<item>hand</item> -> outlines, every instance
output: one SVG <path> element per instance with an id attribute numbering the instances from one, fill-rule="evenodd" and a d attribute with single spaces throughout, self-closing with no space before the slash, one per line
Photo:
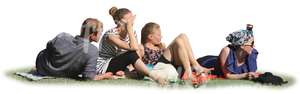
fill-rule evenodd
<path id="1" fill-rule="evenodd" d="M 261 73 L 255 72 L 250 72 L 248 73 L 254 77 L 254 78 L 258 78 L 260 74 Z"/>
<path id="2" fill-rule="evenodd" d="M 130 17 L 127 19 L 127 27 L 132 27 L 134 23 L 136 16 L 137 15 L 134 15 Z"/>
<path id="3" fill-rule="evenodd" d="M 157 78 L 156 82 L 159 83 L 160 86 L 164 86 L 168 84 L 166 80 L 161 78 Z"/>
<path id="4" fill-rule="evenodd" d="M 155 74 L 156 73 L 150 72 L 149 77 L 159 84 L 159 85 L 163 86 L 167 85 L 167 81 L 164 79 Z"/>
<path id="5" fill-rule="evenodd" d="M 94 80 L 98 80 L 109 79 L 113 79 L 113 73 L 109 72 L 99 75 L 96 75 L 94 79 Z"/>
<path id="6" fill-rule="evenodd" d="M 254 72 L 251 72 L 247 73 L 247 78 L 250 80 L 254 79 L 259 77 L 259 74 Z"/>
<path id="7" fill-rule="evenodd" d="M 214 68 L 209 68 L 201 67 L 200 65 L 199 69 L 195 68 L 197 74 L 203 73 L 207 74 L 211 72 L 210 71 L 214 70 Z"/>
<path id="8" fill-rule="evenodd" d="M 214 68 L 206 68 L 202 67 L 205 69 L 203 69 L 205 74 L 206 72 L 208 75 L 209 72 L 214 70 Z"/>

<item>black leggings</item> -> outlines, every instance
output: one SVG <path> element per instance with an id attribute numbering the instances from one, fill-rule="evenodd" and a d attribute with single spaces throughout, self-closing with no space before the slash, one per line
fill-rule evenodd
<path id="1" fill-rule="evenodd" d="M 129 51 L 113 58 L 110 62 L 107 69 L 107 72 L 111 72 L 115 74 L 116 72 L 121 70 L 124 71 L 125 71 L 127 67 L 129 64 L 133 64 L 134 65 L 139 58 L 138 53 L 137 55 L 136 51 Z"/>

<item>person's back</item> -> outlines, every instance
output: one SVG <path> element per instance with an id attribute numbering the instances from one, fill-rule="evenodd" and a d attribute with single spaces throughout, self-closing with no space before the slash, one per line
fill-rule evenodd
<path id="1" fill-rule="evenodd" d="M 58 35 L 52 40 L 47 43 L 47 48 L 38 55 L 37 61 L 37 72 L 43 75 L 47 75 L 63 77 L 77 77 L 83 70 L 84 72 L 85 65 L 90 65 L 95 67 L 97 63 L 89 62 L 88 61 L 90 58 L 97 59 L 98 51 L 96 47 L 91 44 L 86 40 L 78 36 L 74 37 L 69 34 L 65 33 L 61 33 Z M 93 74 L 85 74 L 85 76 L 91 75 L 95 75 Z M 39 62 L 46 62 L 44 63 L 38 63 Z M 92 64 L 87 64 L 90 63 Z"/>
<path id="2" fill-rule="evenodd" d="M 98 42 L 101 35 L 103 26 L 101 22 L 96 19 L 90 18 L 88 18 L 83 22 L 80 35 L 75 37 L 67 33 L 62 33 L 58 34 L 55 38 L 51 40 L 47 43 L 47 47 L 38 54 L 36 61 L 36 67 L 37 71 L 40 75 L 49 76 L 61 77 L 78 78 L 97 80 L 98 75 L 97 74 L 96 67 L 97 61 L 99 54 L 97 47 L 91 44 L 91 42 Z M 82 75 L 82 77 L 79 77 L 79 75 Z"/>

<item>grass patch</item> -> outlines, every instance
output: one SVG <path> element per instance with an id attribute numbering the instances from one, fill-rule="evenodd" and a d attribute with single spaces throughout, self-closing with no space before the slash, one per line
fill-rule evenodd
<path id="1" fill-rule="evenodd" d="M 24 83 L 33 84 L 40 84 L 49 85 L 47 84 L 56 85 L 65 85 L 63 84 L 71 85 L 69 84 L 78 85 L 89 85 L 87 86 L 94 85 L 99 85 L 108 86 L 106 85 L 115 86 L 134 86 L 149 87 L 158 86 L 155 82 L 146 80 L 123 79 L 110 80 L 90 81 L 81 81 L 73 79 L 65 78 L 64 78 L 44 79 L 36 81 L 30 81 L 25 78 L 22 77 L 14 74 L 17 72 L 27 72 L 33 69 L 31 68 L 33 67 L 23 67 L 25 68 L 21 68 L 13 70 L 7 71 L 6 74 L 8 77 Z M 275 74 L 280 76 L 284 78 L 284 79 L 288 81 L 288 84 L 285 84 L 281 86 L 264 85 L 250 81 L 244 80 L 229 80 L 219 79 L 209 80 L 208 83 L 205 84 L 200 86 L 199 88 L 207 88 L 226 87 L 242 87 L 246 86 L 251 87 L 256 87 L 258 88 L 263 87 L 275 89 L 283 89 L 292 86 L 295 82 L 294 78 L 291 77 L 291 76 L 275 73 Z M 172 83 L 165 87 L 176 88 L 192 88 L 192 85 L 191 85 L 187 83 L 183 84 L 179 83 Z"/>

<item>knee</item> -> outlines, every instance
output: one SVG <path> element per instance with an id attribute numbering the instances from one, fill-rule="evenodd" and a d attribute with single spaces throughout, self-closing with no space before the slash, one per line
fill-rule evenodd
<path id="1" fill-rule="evenodd" d="M 187 35 L 184 33 L 179 34 L 176 38 L 177 39 L 184 40 L 182 41 L 187 40 Z"/>
<path id="2" fill-rule="evenodd" d="M 184 40 L 181 36 L 180 38 L 180 34 L 178 37 L 177 36 L 174 42 L 175 44 L 179 46 L 184 45 Z"/>
<path id="3" fill-rule="evenodd" d="M 188 40 L 188 38 L 186 34 L 185 33 L 181 33 L 178 37 L 182 39 L 183 40 Z"/>
<path id="4" fill-rule="evenodd" d="M 135 51 L 132 51 L 128 52 L 128 59 L 129 59 L 131 64 L 134 64 L 139 58 L 139 56 L 137 52 Z"/>
<path id="5" fill-rule="evenodd" d="M 180 37 L 184 38 L 188 36 L 184 33 L 180 33 L 182 34 L 179 34 L 179 38 Z"/>

